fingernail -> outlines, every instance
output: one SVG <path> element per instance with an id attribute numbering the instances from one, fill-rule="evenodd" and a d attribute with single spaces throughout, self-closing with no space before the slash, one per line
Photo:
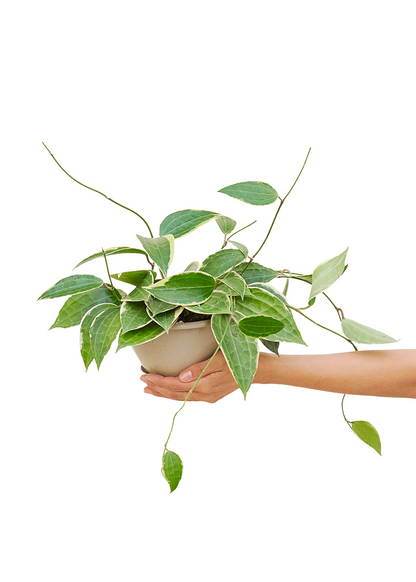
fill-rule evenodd
<path id="1" fill-rule="evenodd" d="M 141 381 L 146 383 L 146 380 L 147 376 L 145 375 L 141 376 L 140 379 Z"/>
<path id="2" fill-rule="evenodd" d="M 192 372 L 188 370 L 189 371 L 184 372 L 180 374 L 179 379 L 182 381 L 187 381 L 191 379 L 192 377 Z"/>
<path id="3" fill-rule="evenodd" d="M 146 394 L 152 394 L 152 392 L 150 388 L 146 387 L 145 386 L 144 391 Z"/>

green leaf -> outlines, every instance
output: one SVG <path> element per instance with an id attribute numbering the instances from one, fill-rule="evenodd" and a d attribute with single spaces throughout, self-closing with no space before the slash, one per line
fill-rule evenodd
<path id="1" fill-rule="evenodd" d="M 381 456 L 381 443 L 379 434 L 373 425 L 365 421 L 355 421 L 351 423 L 351 427 L 354 433 L 365 443 L 371 447 Z"/>
<path id="2" fill-rule="evenodd" d="M 207 257 L 201 265 L 199 271 L 209 274 L 216 278 L 219 277 L 227 271 L 233 268 L 236 264 L 240 263 L 245 259 L 244 255 L 240 250 L 234 249 L 223 249 Z"/>
<path id="3" fill-rule="evenodd" d="M 162 236 L 158 238 L 150 238 L 139 235 L 135 235 L 137 236 L 150 257 L 160 268 L 164 277 L 166 277 L 168 269 L 172 261 L 174 253 L 174 238 L 172 234 L 167 234 L 166 236 Z"/>
<path id="4" fill-rule="evenodd" d="M 159 236 L 172 235 L 176 238 L 179 238 L 193 231 L 200 226 L 201 226 L 214 218 L 221 215 L 215 212 L 200 210 L 193 210 L 189 209 L 187 210 L 177 211 L 167 216 L 162 222 L 159 229 Z"/>
<path id="5" fill-rule="evenodd" d="M 123 282 L 139 287 L 146 285 L 152 284 L 154 279 L 153 277 L 154 271 L 148 270 L 140 270 L 136 271 L 129 271 L 116 274 L 112 274 L 111 277 L 119 281 Z"/>
<path id="6" fill-rule="evenodd" d="M 263 339 L 259 339 L 265 347 L 270 351 L 276 355 L 279 356 L 279 350 L 280 342 L 272 341 Z"/>
<path id="7" fill-rule="evenodd" d="M 149 285 L 153 283 L 153 271 L 147 271 L 142 280 L 141 285 L 137 286 L 131 293 L 123 297 L 123 301 L 131 301 L 138 302 L 147 300 L 150 296 L 149 292 L 143 289 L 143 285 Z"/>
<path id="8" fill-rule="evenodd" d="M 184 271 L 187 272 L 193 271 L 198 271 L 200 265 L 198 261 L 193 261 L 188 265 Z"/>
<path id="9" fill-rule="evenodd" d="M 310 284 L 312 284 L 312 274 L 308 275 L 304 275 L 296 273 L 292 273 L 291 277 L 289 278 L 293 278 L 295 279 L 304 281 Z"/>
<path id="10" fill-rule="evenodd" d="M 232 197 L 253 205 L 267 205 L 276 201 L 278 197 L 277 192 L 269 185 L 263 182 L 253 181 L 248 181 L 235 184 L 221 189 L 219 192 L 224 193 Z"/>
<path id="11" fill-rule="evenodd" d="M 272 341 L 280 341 L 291 342 L 306 345 L 302 338 L 294 320 L 291 312 L 279 298 L 272 295 L 270 293 L 257 288 L 249 288 L 246 293 L 244 300 L 237 298 L 235 300 L 235 316 L 238 321 L 243 317 L 247 317 L 255 315 L 263 315 L 273 317 L 283 322 L 285 327 L 280 331 L 265 338 Z"/>
<path id="12" fill-rule="evenodd" d="M 177 487 L 182 477 L 183 471 L 183 464 L 179 456 L 175 453 L 171 451 L 165 451 L 163 455 L 162 462 L 162 467 L 161 471 L 163 476 L 169 484 L 170 488 L 170 492 L 173 492 Z"/>
<path id="13" fill-rule="evenodd" d="M 215 290 L 214 290 L 211 296 L 203 304 L 197 305 L 188 306 L 188 310 L 195 313 L 206 314 L 212 314 L 216 313 L 229 314 L 231 315 L 230 306 L 230 302 L 227 295 L 225 293 Z"/>
<path id="14" fill-rule="evenodd" d="M 243 318 L 239 321 L 238 326 L 241 332 L 250 337 L 259 338 L 265 338 L 282 330 L 285 324 L 271 316 L 255 315 Z"/>
<path id="15" fill-rule="evenodd" d="M 146 326 L 136 330 L 129 331 L 120 335 L 119 337 L 117 351 L 125 347 L 137 345 L 141 344 L 146 343 L 165 333 L 164 329 L 154 322 L 152 321 Z"/>
<path id="16" fill-rule="evenodd" d="M 253 283 L 249 285 L 249 288 L 257 288 L 267 292 L 276 297 L 286 305 L 288 304 L 285 295 L 271 285 L 263 283 Z"/>
<path id="17" fill-rule="evenodd" d="M 228 289 L 232 291 L 232 294 L 240 296 L 243 300 L 247 287 L 247 285 L 243 278 L 234 271 L 232 271 L 220 277 L 220 281 L 226 285 Z"/>
<path id="18" fill-rule="evenodd" d="M 253 381 L 257 369 L 259 353 L 258 344 L 256 339 L 247 336 L 240 331 L 236 322 L 227 315 L 214 314 L 212 317 L 212 329 L 218 344 L 222 339 L 221 349 L 233 376 L 240 389 L 242 390 L 245 400 L 248 391 Z"/>
<path id="19" fill-rule="evenodd" d="M 111 247 L 104 250 L 106 256 L 120 254 L 141 254 L 145 255 L 146 254 L 143 250 L 124 246 L 118 247 Z M 74 269 L 85 263 L 98 258 L 103 258 L 103 254 L 101 250 L 100 252 L 94 254 L 90 256 L 83 260 L 74 267 Z"/>
<path id="20" fill-rule="evenodd" d="M 98 315 L 110 308 L 114 306 L 114 304 L 105 304 L 97 305 L 87 312 L 82 320 L 80 328 L 80 348 L 81 354 L 86 370 L 87 371 L 94 358 L 93 352 L 91 344 L 90 331 L 91 326 Z"/>
<path id="21" fill-rule="evenodd" d="M 94 358 L 99 369 L 103 359 L 108 352 L 120 329 L 121 329 L 120 314 L 120 306 L 115 306 L 107 309 L 97 316 L 91 326 L 90 330 L 91 346 Z"/>
<path id="22" fill-rule="evenodd" d="M 309 302 L 311 300 L 319 294 L 327 289 L 343 274 L 345 266 L 345 261 L 348 250 L 348 247 L 343 253 L 318 265 L 318 266 L 314 271 L 312 275 L 312 286 L 309 298 Z"/>
<path id="23" fill-rule="evenodd" d="M 158 299 L 149 294 L 149 298 L 146 301 L 146 303 L 151 312 L 152 316 L 161 313 L 168 311 L 177 307 L 178 304 L 165 302 Z"/>
<path id="24" fill-rule="evenodd" d="M 159 325 L 168 333 L 169 330 L 176 321 L 182 312 L 184 308 L 180 306 L 175 309 L 163 312 L 152 316 L 152 319 Z"/>
<path id="25" fill-rule="evenodd" d="M 226 235 L 231 233 L 234 229 L 236 225 L 236 221 L 228 217 L 220 215 L 216 219 L 216 221 L 218 225 L 222 232 Z"/>
<path id="26" fill-rule="evenodd" d="M 92 275 L 74 275 L 65 278 L 59 281 L 43 293 L 38 300 L 53 298 L 76 294 L 98 288 L 103 285 L 103 280 Z"/>
<path id="27" fill-rule="evenodd" d="M 112 303 L 116 305 L 120 305 L 119 298 L 115 292 L 103 286 L 97 289 L 72 296 L 67 300 L 60 311 L 56 320 L 50 329 L 57 328 L 57 327 L 66 328 L 74 326 L 79 324 L 84 316 L 90 309 L 96 305 L 104 303 Z"/>
<path id="28" fill-rule="evenodd" d="M 393 343 L 398 341 L 387 335 L 372 328 L 365 326 L 350 319 L 342 319 L 341 324 L 343 332 L 347 338 L 358 343 L 365 344 L 382 344 Z"/>
<path id="29" fill-rule="evenodd" d="M 212 293 L 215 287 L 215 279 L 211 276 L 205 273 L 199 272 L 188 272 L 174 275 L 145 288 L 154 296 L 162 301 L 169 303 L 186 306 L 198 304 L 204 302 Z"/>
<path id="30" fill-rule="evenodd" d="M 252 283 L 259 282 L 265 283 L 270 281 L 274 279 L 278 276 L 278 272 L 272 269 L 263 266 L 255 262 L 246 262 L 238 265 L 234 270 L 236 272 L 241 275 L 248 285 Z"/>
<path id="31" fill-rule="evenodd" d="M 136 303 L 136 302 L 127 303 L 123 302 L 120 310 L 121 322 L 123 333 L 143 327 L 149 323 L 150 323 L 151 319 L 147 312 L 145 303 L 143 302 Z"/>
<path id="32" fill-rule="evenodd" d="M 248 248 L 244 245 L 241 243 L 237 242 L 233 240 L 229 240 L 230 243 L 232 244 L 244 254 L 244 258 L 247 258 L 248 254 Z"/>

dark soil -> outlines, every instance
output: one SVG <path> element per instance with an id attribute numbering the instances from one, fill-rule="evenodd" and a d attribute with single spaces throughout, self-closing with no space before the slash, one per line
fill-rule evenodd
<path id="1" fill-rule="evenodd" d="M 207 320 L 211 319 L 211 315 L 194 313 L 190 311 L 189 311 L 185 308 L 182 312 L 177 321 L 181 321 L 187 323 L 187 322 L 191 322 Z"/>

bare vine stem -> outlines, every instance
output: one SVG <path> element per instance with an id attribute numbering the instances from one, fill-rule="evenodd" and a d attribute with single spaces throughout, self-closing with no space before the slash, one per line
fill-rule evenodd
<path id="1" fill-rule="evenodd" d="M 280 203 L 268 232 L 264 240 L 255 254 L 254 252 L 253 260 L 263 247 L 267 240 L 272 230 L 280 210 L 283 204 L 293 189 L 297 182 L 306 164 L 309 155 L 312 148 L 309 148 L 308 152 L 303 165 L 295 181 L 292 186 L 282 200 L 279 196 Z"/>
<path id="2" fill-rule="evenodd" d="M 359 351 L 358 350 L 353 342 L 348 338 L 337 332 L 318 323 L 307 316 L 299 309 L 292 306 L 288 305 L 289 308 L 299 313 L 313 323 L 318 326 L 344 339 L 350 343 L 353 347 L 355 351 Z"/>
<path id="3" fill-rule="evenodd" d="M 140 218 L 144 222 L 148 229 L 151 237 L 154 238 L 150 227 L 146 220 L 139 214 L 133 210 L 117 202 L 100 191 L 97 190 L 82 183 L 69 174 L 59 163 L 55 157 L 47 147 L 43 141 L 42 143 L 54 160 L 64 173 L 68 175 L 72 180 L 84 187 L 98 193 L 104 197 L 108 200 L 121 207 L 131 212 Z"/>
<path id="4" fill-rule="evenodd" d="M 173 418 L 170 432 L 164 446 L 165 451 L 168 451 L 167 446 L 173 430 L 176 417 L 179 413 L 184 407 L 187 401 L 197 385 L 210 364 L 220 349 L 222 343 L 224 339 L 229 326 L 229 321 L 223 336 L 214 353 L 204 368 L 194 384 L 188 393 L 181 407 L 175 414 Z"/>

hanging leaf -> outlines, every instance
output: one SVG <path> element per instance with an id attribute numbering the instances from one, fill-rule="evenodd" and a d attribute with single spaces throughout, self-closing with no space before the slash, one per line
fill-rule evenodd
<path id="1" fill-rule="evenodd" d="M 161 270 L 164 278 L 166 277 L 168 269 L 172 261 L 174 253 L 174 238 L 171 233 L 157 238 L 150 238 L 139 235 L 135 235 L 137 236 L 150 257 L 158 266 Z"/>
<path id="2" fill-rule="evenodd" d="M 165 333 L 164 329 L 154 322 L 152 321 L 147 325 L 139 329 L 133 330 L 119 335 L 118 346 L 116 351 L 126 347 L 146 343 Z"/>
<path id="3" fill-rule="evenodd" d="M 37 300 L 62 297 L 63 296 L 72 295 L 98 288 L 103 285 L 103 281 L 99 278 L 92 275 L 74 275 L 65 278 L 59 281 L 43 293 Z"/>
<path id="4" fill-rule="evenodd" d="M 188 265 L 184 271 L 187 272 L 194 271 L 198 271 L 200 265 L 198 261 L 193 261 Z"/>
<path id="5" fill-rule="evenodd" d="M 149 294 L 149 298 L 146 301 L 147 306 L 150 310 L 152 315 L 157 315 L 177 307 L 177 304 L 170 303 L 162 301 L 156 298 Z"/>
<path id="6" fill-rule="evenodd" d="M 134 302 L 128 303 L 123 302 L 120 312 L 121 322 L 123 333 L 143 327 L 149 323 L 150 323 L 151 319 L 147 312 L 145 303 L 143 302 L 138 303 Z"/>
<path id="7" fill-rule="evenodd" d="M 243 253 L 237 249 L 223 249 L 207 257 L 201 265 L 199 271 L 209 274 L 216 278 L 219 277 L 232 268 L 237 264 L 242 262 L 245 258 Z"/>
<path id="8" fill-rule="evenodd" d="M 244 259 L 247 258 L 248 254 L 248 248 L 244 245 L 241 243 L 237 242 L 233 240 L 229 240 L 229 242 L 242 252 L 244 255 Z"/>
<path id="9" fill-rule="evenodd" d="M 394 343 L 398 341 L 389 336 L 369 327 L 365 326 L 350 319 L 342 319 L 341 325 L 344 335 L 351 340 L 363 344 L 381 344 Z"/>
<path id="10" fill-rule="evenodd" d="M 145 255 L 146 253 L 141 249 L 132 248 L 124 246 L 118 247 L 111 247 L 103 250 L 107 256 L 121 254 L 140 254 Z M 98 258 L 103 258 L 103 252 L 101 251 L 90 256 L 83 260 L 74 267 L 74 269 L 85 263 Z"/>
<path id="11" fill-rule="evenodd" d="M 281 292 L 271 285 L 264 283 L 253 283 L 249 285 L 249 288 L 257 288 L 267 292 L 276 297 L 285 304 L 287 305 L 287 302 L 285 294 L 281 293 Z"/>
<path id="12" fill-rule="evenodd" d="M 280 342 L 267 340 L 261 338 L 260 340 L 265 347 L 270 351 L 276 355 L 279 356 L 279 350 Z"/>
<path id="13" fill-rule="evenodd" d="M 91 346 L 94 358 L 98 369 L 99 369 L 104 357 L 107 354 L 121 327 L 120 316 L 120 306 L 114 306 L 98 314 L 91 326 L 90 330 Z"/>
<path id="14" fill-rule="evenodd" d="M 130 302 L 137 302 L 146 301 L 150 296 L 149 292 L 144 289 L 142 288 L 144 287 L 139 286 L 134 289 L 131 293 L 123 297 L 123 301 Z M 147 284 L 151 284 L 151 280 L 150 282 Z"/>
<path id="15" fill-rule="evenodd" d="M 145 285 L 149 285 L 153 283 L 154 277 L 154 271 L 146 271 L 142 279 L 140 279 L 140 284 L 129 294 L 123 297 L 123 301 L 133 302 L 138 302 L 147 300 L 150 296 L 149 292 L 142 288 Z M 138 278 L 134 280 L 139 280 Z"/>
<path id="16" fill-rule="evenodd" d="M 221 215 L 210 211 L 198 210 L 183 210 L 172 213 L 165 218 L 160 225 L 159 232 L 160 236 L 172 235 L 176 238 L 179 238 L 193 231 L 200 226 L 201 226 L 214 218 Z"/>
<path id="17" fill-rule="evenodd" d="M 258 344 L 256 339 L 245 335 L 239 330 L 238 325 L 230 316 L 226 315 L 214 314 L 212 317 L 212 329 L 218 344 L 222 339 L 221 349 L 233 376 L 240 389 L 242 390 L 245 400 L 248 391 L 253 381 L 257 369 L 259 353 Z"/>
<path id="18" fill-rule="evenodd" d="M 194 313 L 207 314 L 212 314 L 216 313 L 229 314 L 231 315 L 230 307 L 230 303 L 228 297 L 225 293 L 215 290 L 214 290 L 211 296 L 203 303 L 199 305 L 191 305 L 186 308 Z"/>
<path id="19" fill-rule="evenodd" d="M 241 332 L 250 337 L 259 338 L 265 338 L 282 330 L 285 324 L 271 316 L 255 315 L 243 318 L 239 321 L 238 326 Z"/>
<path id="20" fill-rule="evenodd" d="M 226 285 L 228 289 L 234 292 L 233 294 L 240 296 L 243 300 L 247 287 L 247 285 L 243 278 L 234 271 L 229 272 L 224 275 L 220 277 L 220 281 Z M 218 284 L 217 287 L 218 290 Z"/>
<path id="21" fill-rule="evenodd" d="M 116 305 L 121 305 L 117 295 L 114 291 L 103 286 L 96 289 L 75 295 L 69 298 L 65 303 L 60 311 L 56 320 L 50 328 L 51 329 L 59 327 L 66 328 L 74 326 L 79 324 L 86 313 L 96 305 L 104 303 L 112 303 Z"/>
<path id="22" fill-rule="evenodd" d="M 169 484 L 170 488 L 170 492 L 173 492 L 177 487 L 182 477 L 183 471 L 183 464 L 179 456 L 175 453 L 171 451 L 165 451 L 162 460 L 162 467 L 161 471 L 163 476 Z"/>
<path id="23" fill-rule="evenodd" d="M 265 338 L 272 341 L 280 341 L 291 342 L 306 345 L 302 338 L 290 311 L 280 299 L 267 292 L 257 288 L 249 288 L 247 291 L 243 301 L 237 297 L 235 300 L 235 316 L 238 321 L 243 317 L 247 317 L 257 315 L 261 315 L 273 317 L 283 322 L 285 327 L 280 331 Z"/>
<path id="24" fill-rule="evenodd" d="M 245 262 L 238 265 L 234 270 L 237 273 L 241 275 L 248 285 L 252 283 L 261 282 L 265 283 L 270 281 L 274 279 L 278 276 L 278 272 L 272 269 L 263 266 L 255 262 Z"/>
<path id="25" fill-rule="evenodd" d="M 163 312 L 152 316 L 152 319 L 159 325 L 168 333 L 169 330 L 176 321 L 182 312 L 184 308 L 180 306 L 175 309 Z"/>
<path id="26" fill-rule="evenodd" d="M 136 271 L 129 271 L 110 275 L 111 277 L 119 281 L 127 283 L 133 285 L 137 287 L 152 284 L 154 279 L 155 274 L 154 271 L 148 270 L 140 270 Z"/>
<path id="27" fill-rule="evenodd" d="M 218 225 L 221 230 L 225 235 L 229 234 L 233 231 L 236 226 L 236 221 L 232 219 L 221 215 L 216 218 L 216 221 Z"/>
<path id="28" fill-rule="evenodd" d="M 269 185 L 263 182 L 252 181 L 238 183 L 224 188 L 218 191 L 224 193 L 232 197 L 253 205 L 267 205 L 276 201 L 278 197 L 277 192 Z"/>
<path id="29" fill-rule="evenodd" d="M 348 250 L 348 247 L 344 252 L 339 255 L 320 264 L 314 271 L 312 275 L 312 286 L 309 298 L 309 302 L 320 293 L 327 289 L 343 274 L 345 267 L 345 261 Z"/>
<path id="30" fill-rule="evenodd" d="M 91 344 L 90 331 L 91 326 L 98 315 L 110 308 L 114 307 L 114 304 L 101 304 L 94 307 L 89 311 L 86 314 L 82 320 L 80 328 L 80 348 L 81 354 L 86 370 L 87 371 L 94 358 L 93 352 Z"/>
<path id="31" fill-rule="evenodd" d="M 212 293 L 215 287 L 215 279 L 206 273 L 196 272 L 179 273 L 145 288 L 155 297 L 168 303 L 185 306 L 198 304 L 204 302 Z"/>
<path id="32" fill-rule="evenodd" d="M 351 423 L 351 427 L 354 433 L 365 443 L 371 447 L 381 456 L 381 442 L 379 434 L 373 425 L 365 421 L 355 421 Z"/>

